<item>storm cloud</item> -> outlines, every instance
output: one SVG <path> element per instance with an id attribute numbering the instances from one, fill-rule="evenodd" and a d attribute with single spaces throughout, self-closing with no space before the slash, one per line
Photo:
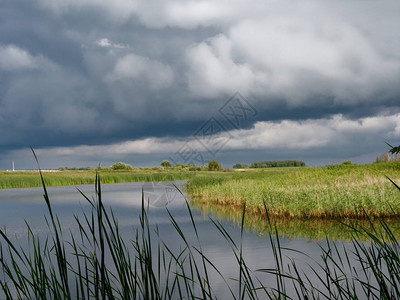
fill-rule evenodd
<path id="1" fill-rule="evenodd" d="M 168 156 L 182 143 L 193 140 L 193 134 L 222 107 L 232 94 L 239 91 L 257 111 L 257 116 L 239 128 L 227 128 L 233 138 L 218 153 L 226 152 L 220 159 L 231 157 L 226 163 L 245 161 L 256 154 L 262 159 L 302 158 L 311 164 L 319 164 L 333 157 L 340 159 L 352 158 L 361 162 L 372 161 L 377 154 L 386 150 L 384 141 L 397 143 L 400 137 L 399 125 L 400 111 L 400 4 L 395 1 L 251 1 L 150 1 L 128 0 L 107 1 L 87 0 L 51 0 L 21 1 L 3 0 L 0 15 L 0 169 L 9 168 L 10 160 L 21 160 L 21 168 L 30 168 L 25 150 L 32 146 L 49 159 L 47 167 L 58 167 L 62 164 L 95 164 L 101 161 L 111 162 L 124 159 L 134 164 L 150 164 Z"/>

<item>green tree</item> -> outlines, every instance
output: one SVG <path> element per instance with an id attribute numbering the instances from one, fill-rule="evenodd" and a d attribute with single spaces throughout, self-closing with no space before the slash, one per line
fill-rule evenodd
<path id="1" fill-rule="evenodd" d="M 248 168 L 248 165 L 243 163 L 237 163 L 233 165 L 233 168 L 237 169 L 241 169 Z"/>
<path id="2" fill-rule="evenodd" d="M 222 168 L 222 166 L 218 163 L 219 162 L 215 160 L 211 160 L 210 162 L 209 160 L 208 166 L 208 170 L 210 171 L 214 171 L 221 170 Z"/>
<path id="3" fill-rule="evenodd" d="M 164 167 L 171 167 L 171 163 L 167 160 L 163 160 L 161 163 L 161 166 Z"/>
<path id="4" fill-rule="evenodd" d="M 115 170 L 131 170 L 133 169 L 131 165 L 121 162 L 117 162 L 119 163 L 116 163 L 111 166 L 110 165 L 110 169 Z"/>
<path id="5" fill-rule="evenodd" d="M 293 160 L 286 160 L 284 161 L 265 161 L 255 162 L 250 165 L 250 168 L 263 168 L 282 167 L 305 167 L 306 165 L 303 161 Z"/>

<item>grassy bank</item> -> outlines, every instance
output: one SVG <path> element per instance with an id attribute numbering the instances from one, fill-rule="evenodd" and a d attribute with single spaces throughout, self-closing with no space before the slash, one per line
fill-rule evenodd
<path id="1" fill-rule="evenodd" d="M 264 202 L 272 216 L 299 218 L 361 218 L 365 215 L 364 211 L 371 216 L 378 217 L 387 217 L 400 215 L 400 204 L 398 192 L 385 176 L 389 177 L 398 182 L 400 178 L 400 162 L 391 162 L 363 165 L 339 165 L 322 167 L 282 168 L 226 173 L 200 174 L 189 181 L 187 185 L 187 192 L 195 201 L 200 202 L 241 207 L 245 201 L 249 209 L 256 213 L 264 213 Z"/>
<path id="2" fill-rule="evenodd" d="M 332 240 L 343 240 L 352 241 L 354 232 L 348 229 L 342 224 L 353 225 L 359 229 L 363 228 L 369 231 L 373 231 L 373 227 L 380 227 L 379 220 L 375 219 L 374 220 L 362 219 L 356 220 L 347 218 L 339 220 L 335 219 L 330 219 L 310 218 L 306 219 L 292 218 L 274 218 L 273 221 L 280 235 L 290 239 L 295 238 L 302 237 L 312 241 L 324 240 L 328 238 Z M 242 207 L 234 207 L 226 205 L 205 203 L 201 201 L 192 200 L 190 203 L 191 207 L 200 208 L 202 215 L 206 216 L 210 215 L 217 219 L 232 223 L 239 227 L 241 226 L 243 209 Z M 265 236 L 271 234 L 269 222 L 264 213 L 262 214 L 248 211 L 244 224 L 244 228 L 249 232 L 255 233 L 259 236 Z M 398 218 L 386 218 L 385 223 L 389 226 L 392 233 L 396 236 L 400 236 L 400 224 Z"/>
<path id="3" fill-rule="evenodd" d="M 176 170 L 144 171 L 102 171 L 101 183 L 139 182 L 146 181 L 155 181 L 178 180 L 188 179 L 192 177 L 194 172 Z M 94 184 L 96 171 L 75 171 L 53 171 L 45 172 L 45 182 L 47 186 L 69 185 L 90 184 Z M 0 171 L 0 188 L 38 187 L 42 185 L 38 171 L 22 171 L 10 172 Z"/>

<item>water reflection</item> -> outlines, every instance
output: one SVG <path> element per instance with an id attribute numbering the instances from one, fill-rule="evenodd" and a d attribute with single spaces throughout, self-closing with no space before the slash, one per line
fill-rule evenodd
<path id="1" fill-rule="evenodd" d="M 0 228 L 6 228 L 9 236 L 20 237 L 26 236 L 26 221 L 31 227 L 35 233 L 42 234 L 49 232 L 43 217 L 48 215 L 43 196 L 43 187 L 32 188 L 0 189 Z M 125 226 L 131 228 L 139 223 L 138 217 L 140 213 L 142 204 L 142 195 L 143 183 L 138 182 L 134 183 L 126 183 L 102 184 L 102 199 L 106 208 L 111 207 L 118 218 L 121 229 Z M 94 185 L 79 185 L 75 186 L 56 186 L 47 188 L 52 206 L 53 210 L 59 218 L 63 230 L 78 230 L 74 215 L 82 216 L 82 212 L 90 212 L 91 207 L 87 200 L 81 195 L 79 191 L 83 193 L 90 199 L 95 199 L 95 190 Z M 164 207 L 150 207 L 152 211 L 152 222 L 159 224 L 169 223 L 169 219 Z M 184 208 L 185 200 L 183 196 L 178 193 L 172 202 L 168 204 L 169 209 L 179 211 L 179 209 Z M 174 184 L 181 188 L 185 181 L 175 181 Z M 163 193 L 162 187 L 158 187 L 153 191 L 158 192 L 157 188 Z"/>
<path id="2" fill-rule="evenodd" d="M 330 219 L 306 219 L 274 218 L 271 223 L 276 225 L 278 232 L 281 236 L 288 238 L 302 237 L 308 239 L 309 241 L 320 240 L 328 238 L 332 240 L 344 240 L 349 241 L 353 239 L 354 230 L 347 226 L 352 225 L 359 229 L 363 228 L 369 231 L 378 230 L 382 228 L 379 220 L 371 220 L 374 227 L 373 229 L 369 220 L 344 219 L 340 220 Z M 243 208 L 224 205 L 212 204 L 206 204 L 201 201 L 191 200 L 191 206 L 199 209 L 204 217 L 210 215 L 224 221 L 232 222 L 238 226 L 242 223 Z M 247 211 L 245 221 L 245 229 L 258 235 L 265 235 L 270 232 L 270 228 L 267 216 L 248 212 Z M 391 218 L 383 220 L 395 236 L 400 236 L 400 221 L 396 218 Z"/>

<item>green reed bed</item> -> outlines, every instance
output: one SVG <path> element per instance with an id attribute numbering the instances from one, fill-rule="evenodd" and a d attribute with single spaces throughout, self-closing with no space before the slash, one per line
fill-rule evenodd
<path id="1" fill-rule="evenodd" d="M 257 212 L 264 213 L 264 201 L 272 216 L 299 218 L 361 218 L 365 215 L 364 210 L 372 217 L 387 217 L 400 215 L 400 203 L 396 189 L 385 176 L 387 176 L 398 182 L 400 178 L 400 162 L 364 165 L 342 165 L 322 167 L 266 169 L 259 171 L 236 172 L 230 173 L 215 173 L 211 175 L 199 175 L 190 180 L 187 185 L 187 193 L 198 202 L 221 204 L 231 206 L 242 206 L 245 200 L 250 210 Z"/>
<path id="2" fill-rule="evenodd" d="M 306 218 L 307 219 L 276 217 L 272 220 L 277 229 L 279 234 L 289 239 L 293 238 L 302 237 L 314 241 L 322 240 L 328 238 L 332 240 L 343 240 L 350 241 L 353 237 L 353 232 L 344 228 L 343 224 L 348 225 L 353 225 L 359 229 L 364 228 L 368 231 L 373 229 L 368 219 L 351 219 L 347 218 L 338 220 L 334 219 Z M 202 201 L 190 200 L 190 207 L 199 208 L 203 216 L 211 215 L 221 220 L 235 224 L 237 226 L 241 226 L 243 207 L 236 207 L 220 204 L 210 204 Z M 260 236 L 264 236 L 271 234 L 270 229 L 269 221 L 265 213 L 260 213 L 252 211 L 248 211 L 244 225 L 245 229 Z M 393 234 L 400 237 L 400 223 L 398 218 L 385 218 L 385 222 L 390 228 Z M 371 220 L 374 226 L 379 227 L 379 220 Z"/>
<path id="3" fill-rule="evenodd" d="M 141 182 L 146 181 L 156 181 L 179 180 L 188 179 L 192 177 L 194 172 L 184 171 L 167 170 L 163 171 L 114 171 L 102 172 L 101 183 Z M 48 186 L 70 185 L 89 184 L 94 184 L 96 171 L 50 171 L 45 173 L 45 184 Z M 0 188 L 38 187 L 42 185 L 38 171 L 18 171 L 14 172 L 0 172 Z"/>
<path id="4" fill-rule="evenodd" d="M 11 240 L 4 231 L 0 229 L 0 297 L 6 299 L 201 299 L 216 299 L 215 288 L 210 280 L 212 274 L 224 277 L 204 253 L 189 205 L 187 205 L 193 233 L 197 237 L 195 245 L 190 243 L 173 216 L 169 214 L 171 223 L 180 238 L 181 250 L 173 252 L 162 239 L 157 228 L 153 231 L 150 227 L 145 201 L 143 195 L 140 223 L 133 232 L 130 240 L 124 240 L 120 234 L 118 222 L 111 211 L 103 207 L 100 179 L 96 176 L 96 199 L 90 199 L 82 194 L 92 207 L 91 212 L 75 218 L 81 234 L 73 235 L 62 231 L 62 226 L 53 211 L 43 178 L 44 197 L 48 210 L 47 222 L 50 232 L 46 239 L 38 238 L 28 224 L 28 248 L 23 248 Z M 242 208 L 240 241 L 236 241 L 218 220 L 210 219 L 230 246 L 235 258 L 233 262 L 237 266 L 238 273 L 231 278 L 224 278 L 228 295 L 234 299 L 398 299 L 400 295 L 400 257 L 398 239 L 383 220 L 377 227 L 371 222 L 368 230 L 349 224 L 353 239 L 353 250 L 348 250 L 329 240 L 321 247 L 321 253 L 318 259 L 307 257 L 313 262 L 301 270 L 294 259 L 284 259 L 288 255 L 299 252 L 293 249 L 286 249 L 281 246 L 277 227 L 269 217 L 269 209 L 264 205 L 269 231 L 266 240 L 271 245 L 275 267 L 253 270 L 248 267 L 244 258 L 242 239 L 247 216 L 245 204 Z M 359 242 L 367 237 L 370 242 L 366 243 Z M 274 280 L 265 282 L 265 275 Z M 112 260 L 105 260 L 109 255 Z"/>

